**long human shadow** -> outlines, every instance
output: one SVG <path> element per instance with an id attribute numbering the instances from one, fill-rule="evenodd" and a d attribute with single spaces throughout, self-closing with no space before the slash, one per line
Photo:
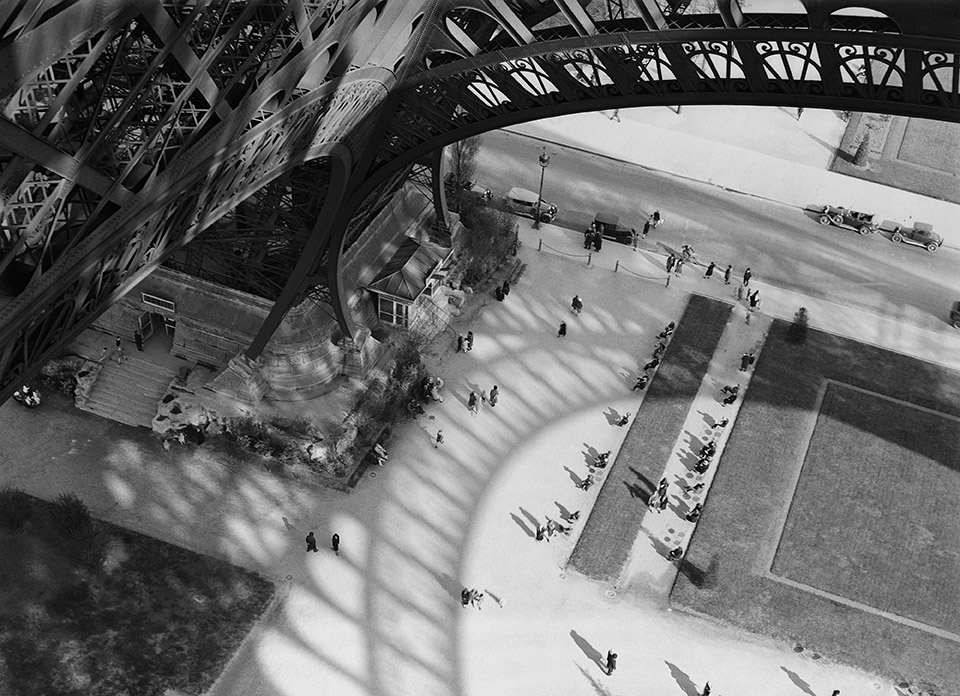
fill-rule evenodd
<path id="1" fill-rule="evenodd" d="M 530 529 L 527 525 L 526 522 L 514 513 L 510 513 L 510 516 L 519 527 L 531 538 L 535 538 L 535 532 Z"/>
<path id="2" fill-rule="evenodd" d="M 600 669 L 604 669 L 603 658 L 600 652 L 593 647 L 589 642 L 574 630 L 570 630 L 570 635 L 574 641 L 588 659 L 595 663 Z"/>
<path id="3" fill-rule="evenodd" d="M 582 666 L 577 663 L 577 667 L 591 687 L 598 696 L 611 696 L 612 693 L 608 687 L 607 687 L 599 681 Z"/>
<path id="4" fill-rule="evenodd" d="M 459 602 L 460 600 L 462 585 L 448 574 L 444 572 L 434 572 L 434 575 L 441 587 L 455 600 Z"/>
<path id="5" fill-rule="evenodd" d="M 670 671 L 672 676 L 682 691 L 688 696 L 700 696 L 700 692 L 698 688 L 686 673 L 682 671 L 679 667 L 667 661 L 664 661 Z"/>
<path id="6" fill-rule="evenodd" d="M 811 688 L 809 684 L 798 675 L 784 666 L 781 666 L 781 670 L 787 675 L 791 682 L 809 696 L 818 696 Z"/>

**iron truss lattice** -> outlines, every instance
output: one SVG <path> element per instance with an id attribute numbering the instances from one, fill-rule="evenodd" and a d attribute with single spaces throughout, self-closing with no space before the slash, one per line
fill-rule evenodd
<path id="1" fill-rule="evenodd" d="M 328 303 L 349 336 L 353 327 L 340 272 L 342 256 L 416 165 L 429 161 L 437 178 L 436 149 L 457 139 L 503 125 L 576 111 L 658 104 L 770 104 L 896 113 L 956 121 L 960 112 L 960 12 L 955 0 L 886 0 L 879 12 L 843 9 L 856 0 L 804 0 L 798 14 L 744 13 L 735 0 L 391 0 L 39 0 L 0 5 L 0 400 L 162 262 L 275 300 L 275 308 L 246 354 L 258 355 L 288 309 L 305 298 Z"/>

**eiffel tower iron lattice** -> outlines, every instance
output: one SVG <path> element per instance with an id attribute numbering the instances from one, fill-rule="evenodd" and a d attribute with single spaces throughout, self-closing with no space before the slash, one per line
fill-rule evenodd
<path id="1" fill-rule="evenodd" d="M 447 219 L 437 149 L 465 137 L 503 126 L 566 113 L 650 105 L 723 104 L 779 105 L 888 113 L 960 121 L 960 20 L 955 0 L 889 0 L 884 15 L 841 0 L 805 0 L 798 14 L 744 12 L 736 0 L 717 0 L 704 11 L 702 0 L 254 0 L 48 0 L 0 5 L 0 401 L 144 277 L 163 264 L 274 301 L 274 308 L 245 354 L 255 359 L 290 308 L 306 299 L 325 304 L 349 336 L 355 328 L 341 267 L 343 256 L 412 170 L 418 178 L 430 172 L 439 221 Z"/>

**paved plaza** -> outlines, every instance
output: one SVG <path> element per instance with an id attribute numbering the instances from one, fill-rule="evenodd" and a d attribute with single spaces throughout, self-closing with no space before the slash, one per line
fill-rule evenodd
<path id="1" fill-rule="evenodd" d="M 218 696 L 461 694 L 684 694 L 692 696 L 709 680 L 715 694 L 831 694 L 897 694 L 894 686 L 857 670 L 793 653 L 790 647 L 667 608 L 676 566 L 661 555 L 664 535 L 684 544 L 693 526 L 670 511 L 646 519 L 621 577 L 601 583 L 567 571 L 567 559 L 601 486 L 584 493 L 573 480 L 586 474 L 585 450 L 618 451 L 629 429 L 610 424 L 609 411 L 637 413 L 642 392 L 631 392 L 632 377 L 647 358 L 657 332 L 681 315 L 692 291 L 735 303 L 731 287 L 691 272 L 665 286 L 660 256 L 610 244 L 590 266 L 576 256 L 576 233 L 553 228 L 537 233 L 524 226 L 521 259 L 529 265 L 505 303 L 477 295 L 455 330 L 472 329 L 477 337 L 473 352 L 454 354 L 452 333 L 442 336 L 426 361 L 446 381 L 446 400 L 397 430 L 389 445 L 391 460 L 346 496 L 236 465 L 208 449 L 163 451 L 150 435 L 77 412 L 27 411 L 10 402 L 0 407 L 0 485 L 14 485 L 47 499 L 62 491 L 76 491 L 98 517 L 259 570 L 278 582 L 282 594 L 212 691 Z M 960 357 L 956 335 L 901 326 L 889 320 L 765 286 L 759 278 L 766 313 L 788 318 L 801 302 L 808 307 L 813 325 L 955 366 Z M 683 431 L 704 427 L 704 412 L 720 411 L 711 385 L 737 378 L 737 358 L 763 336 L 769 316 L 747 326 L 737 304 L 704 381 Z M 538 543 L 531 534 L 535 526 L 579 508 L 583 516 L 571 536 Z M 302 539 L 310 529 L 323 541 L 336 531 L 342 539 L 341 553 L 305 554 Z M 501 401 L 473 416 L 465 405 L 467 393 L 500 385 Z M 475 587 L 487 595 L 481 610 L 459 606 L 461 587 Z M 609 649 L 619 653 L 618 670 L 608 678 L 600 668 Z M 585 311 L 573 317 L 568 303 L 575 292 L 584 296 Z M 551 235 L 555 251 L 536 251 L 539 234 Z M 681 432 L 667 469 L 688 450 Z M 439 450 L 432 445 L 438 427 L 447 439 Z M 560 320 L 570 327 L 565 338 L 556 337 Z"/>

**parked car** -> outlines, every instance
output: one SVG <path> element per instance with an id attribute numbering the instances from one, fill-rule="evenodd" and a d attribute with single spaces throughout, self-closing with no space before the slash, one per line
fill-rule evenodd
<path id="1" fill-rule="evenodd" d="M 880 226 L 879 221 L 874 220 L 875 215 L 851 210 L 841 207 L 826 205 L 820 211 L 818 220 L 821 225 L 831 225 L 856 230 L 861 236 L 879 231 Z"/>
<path id="2" fill-rule="evenodd" d="M 911 227 L 902 226 L 898 224 L 893 228 L 892 241 L 899 243 L 909 244 L 926 248 L 930 252 L 935 252 L 943 243 L 942 237 L 934 231 L 931 224 L 917 222 Z"/>
<path id="3" fill-rule="evenodd" d="M 515 187 L 510 189 L 503 201 L 504 208 L 508 211 L 518 215 L 535 219 L 538 208 L 538 195 L 525 189 Z M 539 199 L 539 205 L 540 221 L 549 223 L 555 219 L 558 212 L 558 207 Z"/>
<path id="4" fill-rule="evenodd" d="M 473 181 L 468 180 L 462 183 L 460 192 L 460 196 L 465 199 L 473 199 L 484 203 L 488 202 L 492 199 L 493 195 L 492 191 L 480 185 Z M 456 184 L 453 172 L 448 172 L 444 179 L 444 184 L 448 194 L 452 194 L 456 193 Z"/>
<path id="5" fill-rule="evenodd" d="M 598 212 L 595 217 L 594 223 L 594 227 L 599 230 L 604 238 L 624 244 L 631 244 L 632 234 L 631 229 L 619 225 L 619 216 L 605 212 Z"/>
<path id="6" fill-rule="evenodd" d="M 955 301 L 953 304 L 950 314 L 950 318 L 952 326 L 956 328 L 960 329 L 960 301 Z"/>

